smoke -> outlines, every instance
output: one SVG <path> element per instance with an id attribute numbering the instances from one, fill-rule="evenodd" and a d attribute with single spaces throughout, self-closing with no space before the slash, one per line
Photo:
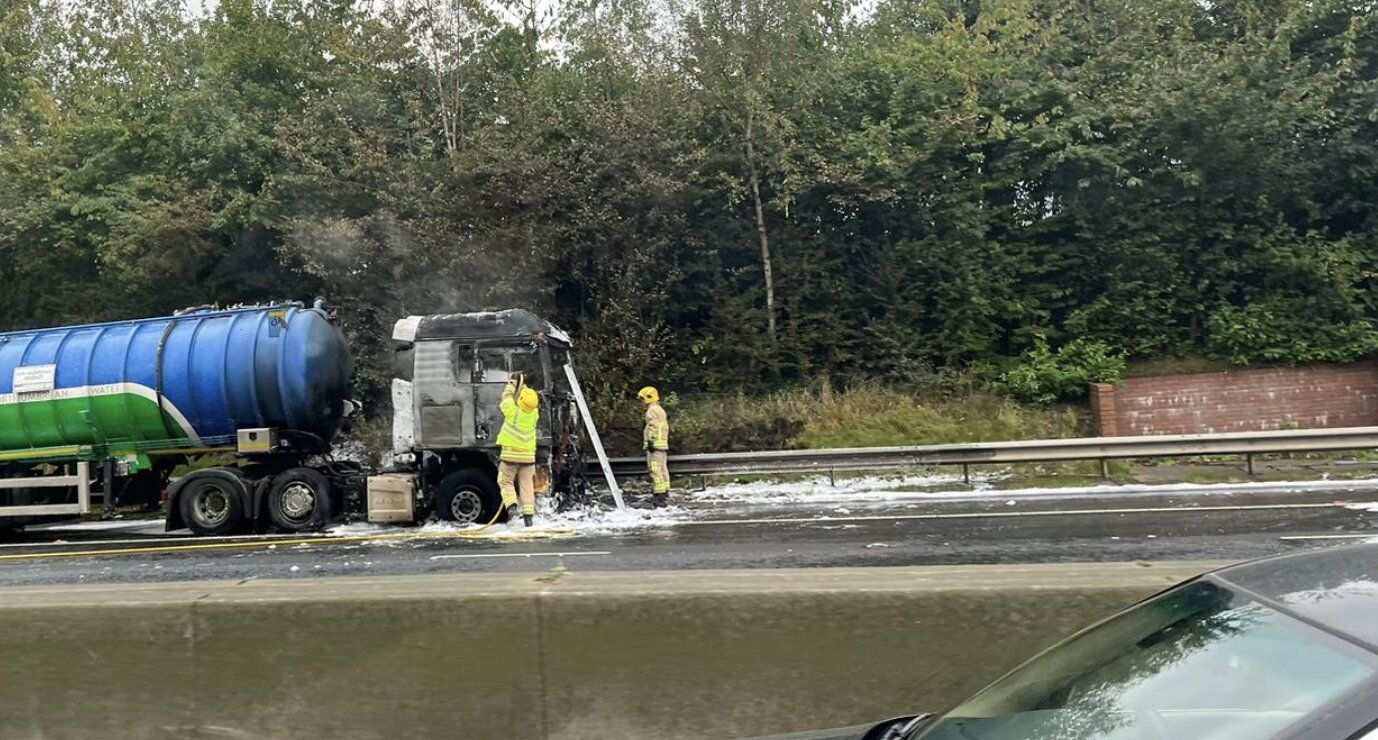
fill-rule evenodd
<path id="1" fill-rule="evenodd" d="M 540 310 L 550 305 L 550 289 L 532 251 L 490 245 L 472 237 L 432 236 L 426 224 L 405 224 L 388 213 L 356 219 L 332 217 L 297 220 L 291 233 L 288 246 L 305 270 L 318 280 L 335 301 L 367 307 L 395 319 L 408 315 L 461 312 L 520 306 Z"/>

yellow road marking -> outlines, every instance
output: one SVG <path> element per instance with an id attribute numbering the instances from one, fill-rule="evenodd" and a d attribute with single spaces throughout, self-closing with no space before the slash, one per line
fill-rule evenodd
<path id="1" fill-rule="evenodd" d="M 513 540 L 565 539 L 576 535 L 575 530 L 559 529 L 490 534 L 484 532 L 485 528 L 477 530 L 464 530 L 453 532 L 413 533 L 388 533 L 368 535 L 329 536 L 294 539 L 273 539 L 252 541 L 222 542 L 207 542 L 195 544 L 111 549 L 104 549 L 0 555 L 0 561 L 107 556 L 229 549 L 310 544 L 332 544 L 381 540 L 412 540 L 453 538 L 475 540 L 482 539 L 498 541 Z"/>

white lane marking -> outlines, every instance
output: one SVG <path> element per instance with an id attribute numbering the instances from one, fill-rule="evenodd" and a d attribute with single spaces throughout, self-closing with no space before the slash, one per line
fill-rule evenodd
<path id="1" fill-rule="evenodd" d="M 1344 503 L 1301 503 L 1218 506 L 1196 506 L 1054 510 L 1012 512 L 1004 511 L 861 516 L 813 518 L 808 519 L 795 517 L 777 518 L 707 520 L 694 520 L 678 522 L 679 526 L 770 524 L 826 524 L 843 522 L 1000 518 L 1040 517 L 1045 516 L 1080 516 L 1118 514 L 1249 511 L 1254 510 L 1279 510 L 1344 508 Z"/>
<path id="2" fill-rule="evenodd" d="M 603 556 L 610 555 L 612 551 L 567 551 L 561 552 L 517 553 L 456 554 L 431 556 L 429 560 L 458 559 L 503 558 L 519 557 L 523 558 L 538 557 L 562 557 L 585 556 Z"/>
<path id="3" fill-rule="evenodd" d="M 1305 541 L 1328 540 L 1359 539 L 1371 539 L 1378 540 L 1378 532 L 1366 534 L 1342 534 L 1320 535 L 1302 535 L 1280 536 L 1278 540 L 1287 541 Z"/>

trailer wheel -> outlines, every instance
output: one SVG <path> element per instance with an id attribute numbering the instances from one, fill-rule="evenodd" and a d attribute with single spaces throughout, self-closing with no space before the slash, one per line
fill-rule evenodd
<path id="1" fill-rule="evenodd" d="M 495 478 L 483 471 L 474 469 L 465 469 L 450 473 L 441 480 L 434 501 L 435 514 L 444 520 L 464 524 L 491 522 L 501 507 L 501 499 Z"/>
<path id="2" fill-rule="evenodd" d="M 197 535 L 219 535 L 228 534 L 240 528 L 244 521 L 245 513 L 244 503 L 239 491 L 234 490 L 230 481 L 220 476 L 204 475 L 186 482 L 181 490 L 178 503 L 183 522 Z"/>
<path id="3" fill-rule="evenodd" d="M 295 532 L 319 529 L 326 525 L 330 517 L 330 484 L 323 474 L 309 468 L 300 467 L 290 469 L 274 477 L 267 493 L 268 507 L 271 521 L 276 528 L 289 532 Z"/>

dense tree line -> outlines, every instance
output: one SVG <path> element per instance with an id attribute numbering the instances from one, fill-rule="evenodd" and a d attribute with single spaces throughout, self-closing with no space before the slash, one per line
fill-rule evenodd
<path id="1" fill-rule="evenodd" d="M 207 9 L 174 0 L 3 0 L 0 14 L 0 328 L 153 315 L 189 305 L 328 295 L 340 308 L 360 355 L 363 386 L 375 390 L 386 373 L 386 328 L 401 314 L 521 305 L 551 316 L 581 338 L 582 374 L 602 398 L 651 380 L 686 389 L 754 388 L 822 377 L 913 379 L 962 368 L 993 377 L 1017 355 L 1082 340 L 1135 356 L 1208 355 L 1239 363 L 1354 359 L 1378 348 L 1378 22 L 1373 0 L 877 0 L 582 0 L 524 5 L 476 0 L 225 0 Z"/>

